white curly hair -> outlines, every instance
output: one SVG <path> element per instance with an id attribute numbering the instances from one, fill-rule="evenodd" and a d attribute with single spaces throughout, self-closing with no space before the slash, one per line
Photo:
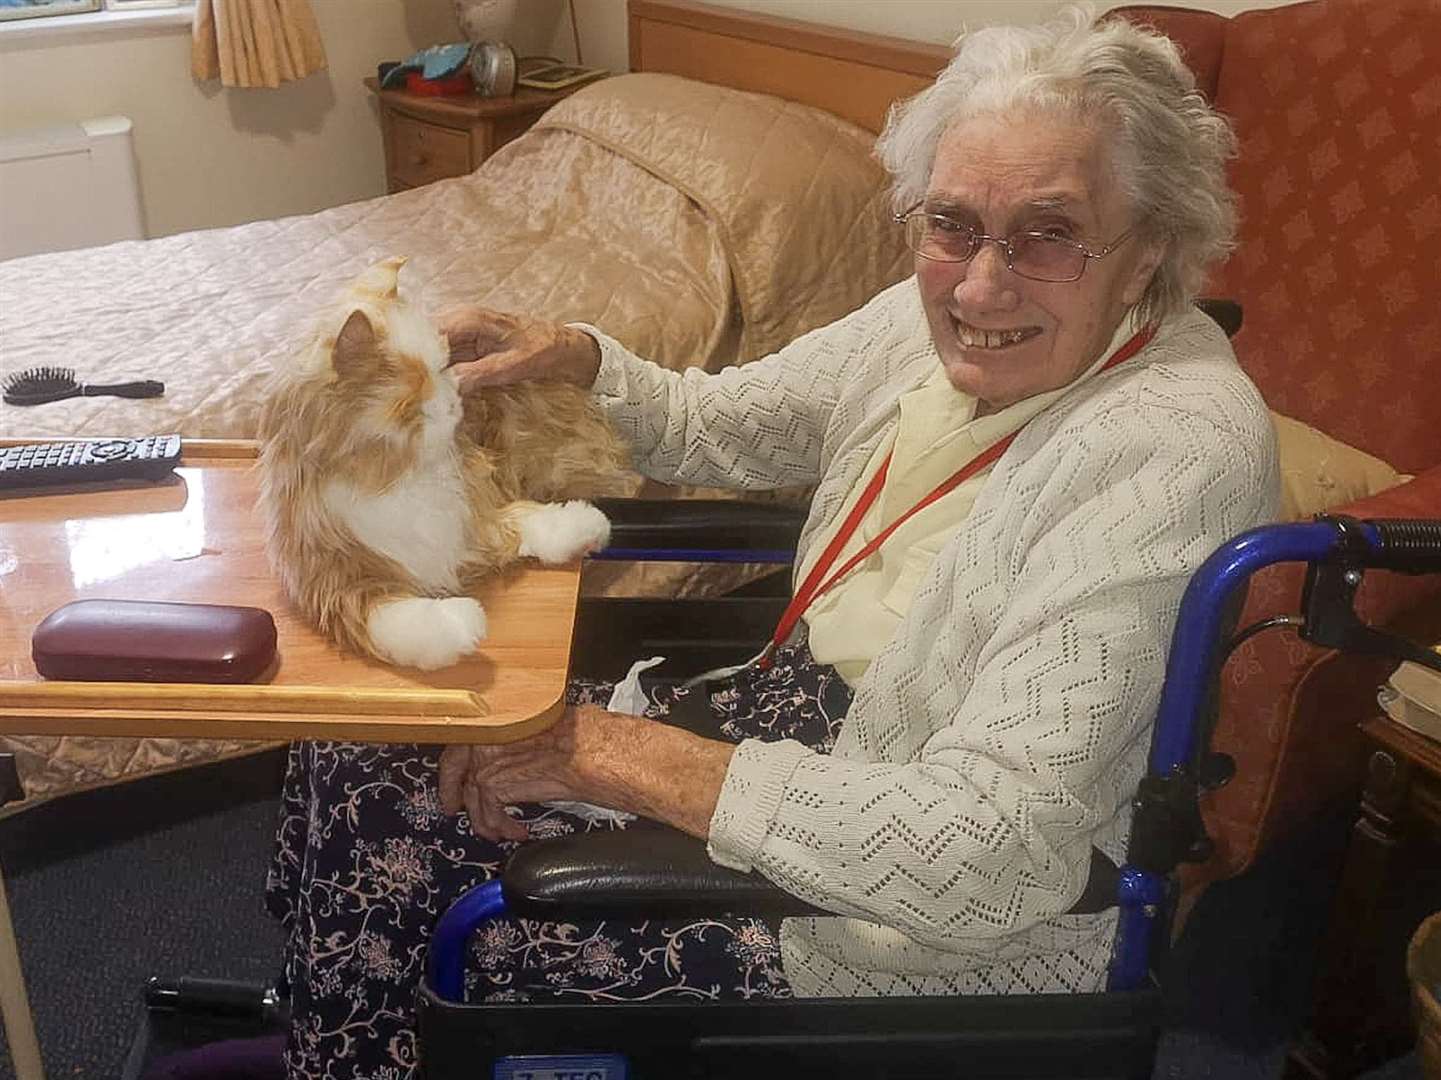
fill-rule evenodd
<path id="1" fill-rule="evenodd" d="M 1111 147 L 1111 164 L 1144 240 L 1162 242 L 1164 255 L 1140 302 L 1140 317 L 1151 321 L 1179 311 L 1194 301 L 1210 265 L 1232 250 L 1236 219 L 1235 199 L 1225 179 L 1226 161 L 1235 154 L 1236 141 L 1228 121 L 1205 102 L 1174 44 L 1163 35 L 1120 19 L 1098 20 L 1088 5 L 1073 5 L 1042 25 L 988 27 L 960 35 L 954 57 L 932 86 L 892 108 L 877 143 L 877 155 L 891 174 L 894 206 L 902 212 L 923 199 L 941 138 L 952 123 L 979 115 L 1034 110 L 1059 111 L 1096 125 Z"/>

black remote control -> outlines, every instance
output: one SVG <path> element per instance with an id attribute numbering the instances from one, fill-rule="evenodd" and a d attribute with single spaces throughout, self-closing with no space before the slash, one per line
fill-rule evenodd
<path id="1" fill-rule="evenodd" d="M 21 445 L 0 449 L 0 490 L 85 483 L 122 479 L 158 480 L 168 475 L 181 458 L 181 440 L 178 434 L 131 439 L 85 440 Z"/>

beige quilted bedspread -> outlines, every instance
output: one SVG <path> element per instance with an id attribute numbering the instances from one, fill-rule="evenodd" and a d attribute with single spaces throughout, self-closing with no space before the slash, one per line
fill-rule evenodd
<path id="1" fill-rule="evenodd" d="M 802 106 L 662 75 L 630 75 L 599 82 L 559 104 L 533 129 L 469 176 L 308 216 L 0 262 L 0 371 L 48 364 L 74 368 L 81 380 L 164 379 L 167 394 L 150 402 L 98 397 L 25 409 L 0 405 L 0 438 L 178 432 L 190 437 L 252 437 L 269 371 L 290 356 L 347 280 L 372 261 L 395 253 L 411 256 L 401 284 L 434 311 L 463 301 L 595 324 L 664 365 L 718 367 L 756 357 L 852 309 L 907 272 L 905 250 L 887 216 L 882 173 L 870 156 L 870 136 L 842 121 Z M 249 749 L 254 745 L 209 740 L 4 737 L 0 748 L 17 752 L 28 795 L 35 798 Z M 670 580 L 663 587 L 690 592 L 694 582 Z"/>

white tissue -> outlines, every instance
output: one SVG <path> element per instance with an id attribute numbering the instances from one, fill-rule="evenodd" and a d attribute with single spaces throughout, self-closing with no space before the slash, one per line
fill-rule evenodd
<path id="1" fill-rule="evenodd" d="M 616 685 L 606 706 L 608 711 L 637 715 L 641 715 L 649 703 L 640 685 L 640 674 L 662 663 L 665 658 L 657 656 L 635 662 L 630 668 L 626 676 Z M 573 814 L 589 822 L 625 822 L 636 819 L 634 814 L 596 806 L 587 803 L 567 801 L 550 801 L 543 805 Z"/>
<path id="2" fill-rule="evenodd" d="M 606 707 L 608 711 L 637 715 L 641 715 L 649 703 L 640 685 L 640 675 L 664 662 L 664 657 L 657 656 L 635 662 L 630 668 L 627 674 L 615 687 Z"/>

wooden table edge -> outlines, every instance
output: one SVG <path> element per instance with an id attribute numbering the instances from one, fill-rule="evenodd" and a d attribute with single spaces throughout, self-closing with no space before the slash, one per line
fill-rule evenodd
<path id="1" fill-rule="evenodd" d="M 141 706 L 93 708 L 17 706 L 4 703 L 4 685 L 0 683 L 0 727 L 6 734 L 249 739 L 268 742 L 317 739 L 366 742 L 499 744 L 522 740 L 545 730 L 559 718 L 565 706 L 563 693 L 545 708 L 530 716 L 416 715 L 403 712 L 329 715 L 291 714 L 249 710 L 192 708 L 180 711 Z"/>

